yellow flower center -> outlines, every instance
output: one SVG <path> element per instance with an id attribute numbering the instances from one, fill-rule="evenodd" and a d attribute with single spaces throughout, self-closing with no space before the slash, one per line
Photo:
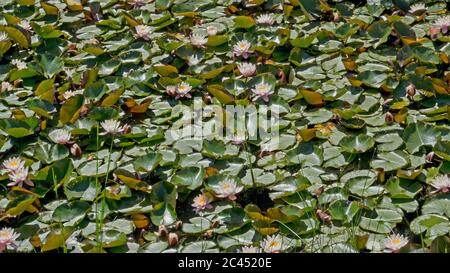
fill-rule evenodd
<path id="1" fill-rule="evenodd" d="M 273 241 L 271 242 L 270 242 L 269 246 L 272 248 L 277 247 L 281 244 L 277 241 Z"/>
<path id="2" fill-rule="evenodd" d="M 401 240 L 399 239 L 392 239 L 391 242 L 392 244 L 396 244 L 397 245 L 401 243 Z"/>
<path id="3" fill-rule="evenodd" d="M 198 197 L 197 201 L 198 205 L 206 205 L 207 201 L 207 200 L 206 196 L 202 195 Z"/>
<path id="4" fill-rule="evenodd" d="M 228 183 L 224 183 L 222 187 L 223 187 L 224 190 L 227 190 L 231 188 L 231 185 Z"/>
<path id="5" fill-rule="evenodd" d="M 18 165 L 17 161 L 12 161 L 10 164 L 11 167 L 17 167 Z"/>

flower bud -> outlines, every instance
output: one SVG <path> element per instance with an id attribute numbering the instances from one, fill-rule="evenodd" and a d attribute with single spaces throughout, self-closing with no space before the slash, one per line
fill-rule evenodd
<path id="1" fill-rule="evenodd" d="M 178 235 L 175 233 L 169 233 L 168 237 L 168 241 L 169 247 L 173 247 L 177 245 L 178 243 Z"/>
<path id="2" fill-rule="evenodd" d="M 333 12 L 333 20 L 334 22 L 338 22 L 340 17 L 340 15 L 339 11 L 335 11 L 337 12 Z"/>
<path id="3" fill-rule="evenodd" d="M 76 157 L 80 157 L 82 155 L 82 151 L 78 144 L 74 143 L 70 148 L 70 151 L 72 155 Z"/>
<path id="4" fill-rule="evenodd" d="M 206 30 L 208 35 L 210 36 L 214 36 L 217 35 L 218 31 L 217 27 L 213 26 L 214 25 L 209 25 L 211 26 L 208 26 Z"/>
<path id="5" fill-rule="evenodd" d="M 165 238 L 167 236 L 168 232 L 167 227 L 163 225 L 159 225 L 158 228 L 158 235 L 163 238 Z"/>
<path id="6" fill-rule="evenodd" d="M 180 230 L 182 228 L 183 222 L 179 220 L 180 221 L 176 221 L 175 225 L 175 229 L 178 230 Z"/>
<path id="7" fill-rule="evenodd" d="M 203 235 L 205 238 L 209 239 L 213 237 L 213 233 L 214 233 L 212 229 L 210 229 L 206 231 Z"/>
<path id="8" fill-rule="evenodd" d="M 385 120 L 387 124 L 392 124 L 394 121 L 394 117 L 392 113 L 388 112 L 387 112 L 385 116 Z"/>
<path id="9" fill-rule="evenodd" d="M 431 152 L 427 154 L 426 157 L 426 161 L 431 162 L 433 161 L 435 154 L 434 152 Z"/>
<path id="10" fill-rule="evenodd" d="M 330 222 L 331 220 L 331 216 L 319 209 L 316 212 L 317 216 L 319 217 L 322 222 Z"/>
<path id="11" fill-rule="evenodd" d="M 415 95 L 416 94 L 416 90 L 415 85 L 411 84 L 410 84 L 406 87 L 406 91 L 407 95 L 411 96 L 411 97 Z"/>
<path id="12" fill-rule="evenodd" d="M 127 134 L 131 132 L 131 126 L 127 124 L 125 124 L 122 126 L 123 132 L 123 134 Z"/>

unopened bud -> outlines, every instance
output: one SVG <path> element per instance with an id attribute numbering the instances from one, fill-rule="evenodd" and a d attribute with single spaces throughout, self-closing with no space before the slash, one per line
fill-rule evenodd
<path id="1" fill-rule="evenodd" d="M 182 228 L 183 222 L 179 220 L 180 221 L 176 221 L 175 225 L 175 229 L 178 230 L 180 230 Z"/>
<path id="2" fill-rule="evenodd" d="M 208 26 L 206 29 L 207 33 L 209 36 L 213 36 L 217 35 L 218 31 L 217 27 L 212 25 Z"/>
<path id="3" fill-rule="evenodd" d="M 394 122 L 394 117 L 392 113 L 388 112 L 387 112 L 385 116 L 385 120 L 387 124 L 390 124 Z"/>
<path id="4" fill-rule="evenodd" d="M 169 233 L 168 237 L 168 241 L 169 247 L 173 247 L 177 245 L 178 243 L 178 235 L 175 233 Z"/>
<path id="5" fill-rule="evenodd" d="M 77 44 L 75 43 L 71 43 L 68 48 L 67 53 L 71 55 L 73 55 L 77 53 Z"/>
<path id="6" fill-rule="evenodd" d="M 416 89 L 414 84 L 409 84 L 406 88 L 406 93 L 410 96 L 412 97 L 413 96 L 416 94 Z"/>
<path id="7" fill-rule="evenodd" d="M 206 238 L 209 239 L 213 237 L 213 230 L 211 229 L 209 230 L 208 230 L 202 235 Z"/>
<path id="8" fill-rule="evenodd" d="M 322 222 L 330 222 L 331 220 L 331 216 L 319 209 L 316 212 L 317 216 L 319 217 Z"/>
<path id="9" fill-rule="evenodd" d="M 161 237 L 165 238 L 167 236 L 168 232 L 167 227 L 163 225 L 159 225 L 158 228 L 158 235 Z"/>
<path id="10" fill-rule="evenodd" d="M 324 189 L 324 187 L 322 186 L 313 191 L 313 196 L 318 197 L 321 195 Z"/>
<path id="11" fill-rule="evenodd" d="M 22 83 L 23 82 L 22 79 L 18 79 L 13 81 L 13 86 L 15 87 L 19 87 Z"/>
<path id="12" fill-rule="evenodd" d="M 175 96 L 177 95 L 176 90 L 177 87 L 175 86 L 167 86 L 166 89 L 166 93 L 171 96 Z"/>
<path id="13" fill-rule="evenodd" d="M 122 126 L 123 130 L 123 134 L 127 134 L 131 132 L 131 126 L 127 124 L 126 124 Z"/>
<path id="14" fill-rule="evenodd" d="M 211 227 L 214 228 L 218 227 L 220 223 L 218 220 L 216 220 L 212 223 Z"/>
<path id="15" fill-rule="evenodd" d="M 74 143 L 70 148 L 70 151 L 72 155 L 76 157 L 80 157 L 82 155 L 82 151 L 78 144 Z"/>
<path id="16" fill-rule="evenodd" d="M 203 101 L 207 104 L 210 104 L 212 100 L 212 99 L 209 93 L 204 93 L 203 97 Z"/>
<path id="17" fill-rule="evenodd" d="M 434 152 L 431 152 L 427 154 L 426 157 L 426 161 L 431 162 L 433 161 L 435 154 Z"/>
<path id="18" fill-rule="evenodd" d="M 333 13 L 333 20 L 334 22 L 338 22 L 340 17 L 340 13 L 337 11 Z"/>

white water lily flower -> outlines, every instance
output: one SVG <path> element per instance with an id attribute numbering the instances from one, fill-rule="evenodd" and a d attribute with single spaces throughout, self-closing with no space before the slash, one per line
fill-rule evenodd
<path id="1" fill-rule="evenodd" d="M 121 127 L 119 121 L 111 119 L 110 119 L 100 123 L 100 124 L 105 132 L 101 133 L 101 135 L 105 135 L 108 134 L 113 135 L 118 134 L 124 132 L 124 127 Z"/>
<path id="2" fill-rule="evenodd" d="M 63 129 L 56 129 L 58 130 L 54 130 L 50 136 L 51 140 L 56 143 L 64 145 L 70 142 L 71 137 L 71 133 L 67 130 Z"/>
<path id="3" fill-rule="evenodd" d="M 249 55 L 251 53 L 250 48 L 251 48 L 251 44 L 249 41 L 245 40 L 242 40 L 233 46 L 233 54 L 236 56 L 241 56 L 246 59 Z"/>
<path id="4" fill-rule="evenodd" d="M 386 238 L 385 240 L 385 244 L 386 252 L 396 252 L 400 250 L 403 247 L 408 244 L 408 239 L 402 235 L 397 234 L 393 234 Z"/>
<path id="5" fill-rule="evenodd" d="M 13 248 L 17 248 L 16 244 L 15 243 L 16 240 L 20 235 L 15 232 L 14 229 L 5 227 L 0 230 L 0 253 L 2 253 L 7 247 L 8 246 L 12 246 Z"/>
<path id="6" fill-rule="evenodd" d="M 190 98 L 192 97 L 190 93 L 188 93 L 192 90 L 192 86 L 189 84 L 185 82 L 179 83 L 176 89 L 176 97 L 174 98 L 178 99 L 184 97 Z"/>
<path id="7" fill-rule="evenodd" d="M 287 247 L 283 241 L 283 239 L 281 235 L 277 234 L 278 235 L 267 236 L 261 243 L 261 247 L 265 253 L 277 253 L 281 252 L 287 248 Z"/>
<path id="8" fill-rule="evenodd" d="M 210 25 L 211 26 L 207 26 L 206 30 L 208 35 L 210 36 L 214 36 L 217 35 L 218 31 L 218 28 L 216 26 Z"/>
<path id="9" fill-rule="evenodd" d="M 0 42 L 5 42 L 9 40 L 8 34 L 4 32 L 0 32 Z"/>
<path id="10" fill-rule="evenodd" d="M 9 91 L 13 89 L 13 85 L 8 82 L 2 82 L 0 86 L 0 90 L 1 92 L 5 91 Z"/>
<path id="11" fill-rule="evenodd" d="M 24 20 L 20 22 L 19 25 L 19 26 L 28 31 L 32 31 L 32 28 L 29 22 L 25 20 Z"/>
<path id="12" fill-rule="evenodd" d="M 84 40 L 80 42 L 80 47 L 84 47 L 86 45 L 96 45 L 100 43 L 98 39 L 94 38 L 89 38 L 91 39 Z"/>
<path id="13" fill-rule="evenodd" d="M 24 183 L 30 186 L 34 186 L 34 183 L 30 180 L 28 178 L 28 167 L 24 168 L 21 168 L 13 171 L 8 174 L 9 178 L 12 182 L 11 182 L 6 185 L 11 186 L 16 186 L 23 187 L 23 183 Z"/>
<path id="14" fill-rule="evenodd" d="M 239 135 L 233 135 L 231 139 L 232 144 L 236 145 L 240 145 L 245 142 L 247 138 L 246 137 L 246 136 L 238 134 Z"/>
<path id="15" fill-rule="evenodd" d="M 196 212 L 199 212 L 203 210 L 212 208 L 212 206 L 210 203 L 211 201 L 206 194 L 202 193 L 203 194 L 200 194 L 194 198 L 192 206 Z"/>
<path id="16" fill-rule="evenodd" d="M 431 193 L 433 193 L 444 192 L 442 193 L 449 192 L 450 188 L 450 178 L 446 175 L 438 175 L 440 176 L 436 176 L 430 183 L 436 190 Z"/>
<path id="17" fill-rule="evenodd" d="M 273 15 L 271 14 L 262 14 L 256 18 L 256 22 L 259 24 L 269 25 L 273 25 L 275 21 L 274 19 L 275 19 Z"/>
<path id="18" fill-rule="evenodd" d="M 67 77 L 68 78 L 72 79 L 74 74 L 76 73 L 76 69 L 67 69 L 64 71 Z"/>
<path id="19" fill-rule="evenodd" d="M 198 47 L 205 47 L 203 46 L 207 43 L 208 39 L 206 36 L 198 33 L 192 33 L 190 37 L 190 42 L 193 46 Z"/>
<path id="20" fill-rule="evenodd" d="M 231 200 L 236 200 L 236 194 L 242 191 L 243 190 L 243 186 L 238 186 L 235 180 L 227 179 L 223 181 L 222 181 L 217 184 L 212 186 L 212 188 L 216 196 L 220 198 L 227 198 Z"/>
<path id="21" fill-rule="evenodd" d="M 84 93 L 80 90 L 75 91 L 67 90 L 69 91 L 65 91 L 62 96 L 64 96 L 62 97 L 66 100 L 69 99 L 69 98 L 74 96 L 78 94 L 81 94 Z"/>
<path id="22" fill-rule="evenodd" d="M 414 4 L 410 6 L 409 12 L 413 14 L 417 12 L 424 11 L 426 10 L 426 8 L 425 4 L 421 3 L 416 3 L 418 4 Z"/>
<path id="23" fill-rule="evenodd" d="M 135 28 L 136 32 L 135 36 L 138 38 L 141 38 L 147 41 L 150 40 L 150 35 L 152 32 L 152 27 L 145 25 L 137 25 Z"/>
<path id="24" fill-rule="evenodd" d="M 256 65 L 255 65 L 251 63 L 240 63 L 242 64 L 238 64 L 238 66 L 237 66 L 240 73 L 245 77 L 249 77 L 253 76 L 256 72 Z"/>
<path id="25" fill-rule="evenodd" d="M 18 70 L 21 70 L 27 68 L 27 67 L 26 63 L 20 60 L 16 59 L 15 59 L 11 61 L 11 65 L 12 64 L 16 66 Z"/>
<path id="26" fill-rule="evenodd" d="M 20 157 L 11 157 L 3 162 L 3 166 L 8 172 L 15 171 L 24 167 L 25 163 L 25 161 L 21 160 Z"/>
<path id="27" fill-rule="evenodd" d="M 267 102 L 269 101 L 269 96 L 274 93 L 272 89 L 272 85 L 271 85 L 267 83 L 260 83 L 255 85 L 255 88 L 251 89 L 251 90 L 254 94 L 253 98 L 251 99 L 254 101 L 260 98 Z"/>
<path id="28" fill-rule="evenodd" d="M 448 28 L 450 25 L 450 15 L 445 15 L 440 17 L 434 21 L 433 25 L 441 29 L 442 33 L 447 33 L 448 29 Z"/>
<path id="29" fill-rule="evenodd" d="M 243 246 L 239 251 L 238 249 L 238 253 L 261 253 L 261 249 L 257 247 L 253 246 Z"/>

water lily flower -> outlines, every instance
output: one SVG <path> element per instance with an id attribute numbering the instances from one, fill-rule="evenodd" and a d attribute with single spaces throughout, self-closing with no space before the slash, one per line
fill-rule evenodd
<path id="1" fill-rule="evenodd" d="M 193 46 L 198 47 L 199 47 L 203 48 L 206 43 L 207 43 L 208 39 L 206 36 L 198 33 L 192 33 L 190 37 L 190 42 Z"/>
<path id="2" fill-rule="evenodd" d="M 243 246 L 239 251 L 238 249 L 238 253 L 261 253 L 261 249 L 259 247 L 251 246 Z"/>
<path id="3" fill-rule="evenodd" d="M 176 89 L 176 95 L 175 99 L 178 99 L 183 97 L 190 98 L 192 97 L 190 93 L 188 93 L 192 90 L 192 86 L 189 84 L 185 82 L 179 83 Z"/>
<path id="4" fill-rule="evenodd" d="M 409 12 L 412 14 L 413 14 L 425 11 L 426 9 L 426 5 L 422 3 L 416 3 L 418 4 L 414 4 L 410 6 Z"/>
<path id="5" fill-rule="evenodd" d="M 155 0 L 128 0 L 128 3 L 132 5 L 134 9 L 135 8 L 138 8 L 144 6 L 144 5 L 152 3 Z"/>
<path id="6" fill-rule="evenodd" d="M 69 143 L 71 138 L 71 134 L 68 130 L 62 129 L 58 129 L 54 131 L 53 131 L 50 137 L 53 142 L 64 145 Z"/>
<path id="7" fill-rule="evenodd" d="M 124 131 L 124 127 L 121 127 L 119 121 L 111 119 L 110 119 L 100 123 L 105 132 L 104 132 L 99 135 L 104 135 L 108 134 L 113 135 L 121 133 L 125 132 Z"/>
<path id="8" fill-rule="evenodd" d="M 8 183 L 7 186 L 16 186 L 23 187 L 23 183 L 24 183 L 30 186 L 34 186 L 34 183 L 30 180 L 28 178 L 28 167 L 24 168 L 21 168 L 13 171 L 8 174 L 9 178 L 12 182 Z"/>
<path id="9" fill-rule="evenodd" d="M 436 19 L 433 24 L 435 27 L 440 29 L 443 34 L 446 34 L 448 30 L 448 28 L 450 24 L 450 15 L 444 15 L 446 16 L 442 16 Z"/>
<path id="10" fill-rule="evenodd" d="M 402 235 L 396 234 L 392 234 L 394 235 L 390 235 L 385 241 L 385 252 L 397 252 L 403 247 L 408 244 L 408 239 Z"/>
<path id="11" fill-rule="evenodd" d="M 250 53 L 251 53 L 250 48 L 251 48 L 251 44 L 249 41 L 245 40 L 242 40 L 233 46 L 233 54 L 236 56 L 241 56 L 246 59 L 247 59 Z"/>
<path id="12" fill-rule="evenodd" d="M 202 193 L 195 197 L 193 201 L 192 207 L 194 207 L 194 211 L 198 213 L 199 212 L 203 210 L 212 208 L 212 206 L 210 203 L 211 201 L 206 194 Z"/>
<path id="13" fill-rule="evenodd" d="M 232 201 L 237 199 L 236 194 L 242 191 L 243 190 L 243 186 L 238 186 L 235 180 L 227 179 L 223 181 L 222 181 L 217 184 L 212 186 L 212 188 L 216 196 L 220 198 L 227 198 Z"/>
<path id="14" fill-rule="evenodd" d="M 443 192 L 444 193 L 449 192 L 450 188 L 450 178 L 446 175 L 441 175 L 437 176 L 432 180 L 430 184 L 437 190 L 432 191 L 433 195 L 435 193 Z"/>
<path id="15" fill-rule="evenodd" d="M 97 39 L 95 38 L 91 38 L 89 39 L 88 39 L 81 41 L 80 45 L 82 46 L 80 47 L 84 47 L 86 45 L 96 45 L 100 43 L 101 42 Z"/>
<path id="16" fill-rule="evenodd" d="M 270 101 L 269 100 L 269 96 L 274 93 L 272 89 L 272 85 L 271 85 L 267 83 L 260 83 L 255 85 L 255 88 L 251 89 L 251 90 L 254 94 L 252 100 L 255 101 L 259 98 L 263 99 L 266 102 Z"/>
<path id="17" fill-rule="evenodd" d="M 22 168 L 24 168 L 25 162 L 26 161 L 21 160 L 20 157 L 11 157 L 3 162 L 3 166 L 8 172 L 12 172 Z"/>
<path id="18" fill-rule="evenodd" d="M 208 26 L 207 26 L 206 30 L 208 35 L 210 36 L 214 36 L 217 35 L 218 31 L 218 28 L 216 26 L 210 25 Z"/>
<path id="19" fill-rule="evenodd" d="M 14 248 L 17 248 L 17 245 L 15 243 L 16 240 L 20 235 L 15 232 L 12 228 L 5 228 L 7 227 L 0 229 L 0 253 L 1 253 L 8 247 L 6 246 L 10 246 Z"/>
<path id="20" fill-rule="evenodd" d="M 2 82 L 0 86 L 0 92 L 7 91 L 9 91 L 13 89 L 13 85 L 8 82 Z"/>
<path id="21" fill-rule="evenodd" d="M 5 42 L 9 40 L 8 34 L 4 32 L 0 32 L 0 42 Z"/>
<path id="22" fill-rule="evenodd" d="M 19 26 L 28 31 L 32 31 L 32 28 L 30 24 L 27 20 L 22 20 L 19 24 Z"/>
<path id="23" fill-rule="evenodd" d="M 259 24 L 269 25 L 273 25 L 275 21 L 274 18 L 275 17 L 271 14 L 262 14 L 256 18 L 256 22 Z"/>
<path id="24" fill-rule="evenodd" d="M 11 65 L 12 64 L 16 66 L 18 70 L 21 70 L 27 68 L 27 64 L 24 62 L 20 60 L 16 59 L 15 59 L 11 61 Z"/>
<path id="25" fill-rule="evenodd" d="M 64 71 L 68 79 L 72 79 L 74 74 L 76 73 L 76 69 L 67 69 Z"/>
<path id="26" fill-rule="evenodd" d="M 255 65 L 251 63 L 240 63 L 242 64 L 238 64 L 238 66 L 237 66 L 240 73 L 245 77 L 249 77 L 253 76 L 256 72 L 256 65 Z"/>
<path id="27" fill-rule="evenodd" d="M 246 136 L 242 135 L 233 135 L 231 139 L 232 144 L 236 145 L 240 145 L 246 141 Z"/>
<path id="28" fill-rule="evenodd" d="M 150 40 L 150 35 L 152 32 L 152 27 L 145 25 L 137 25 L 135 28 L 136 32 L 135 36 L 138 38 L 141 38 L 147 41 Z"/>
<path id="29" fill-rule="evenodd" d="M 69 98 L 74 96 L 78 94 L 82 94 L 82 91 L 80 90 L 75 91 L 67 90 L 69 91 L 65 91 L 62 96 L 64 96 L 62 97 L 66 100 L 69 99 Z"/>
<path id="30" fill-rule="evenodd" d="M 286 249 L 286 247 L 283 243 L 283 239 L 281 235 L 277 234 L 278 235 L 267 236 L 261 243 L 261 247 L 265 253 L 279 253 Z"/>

